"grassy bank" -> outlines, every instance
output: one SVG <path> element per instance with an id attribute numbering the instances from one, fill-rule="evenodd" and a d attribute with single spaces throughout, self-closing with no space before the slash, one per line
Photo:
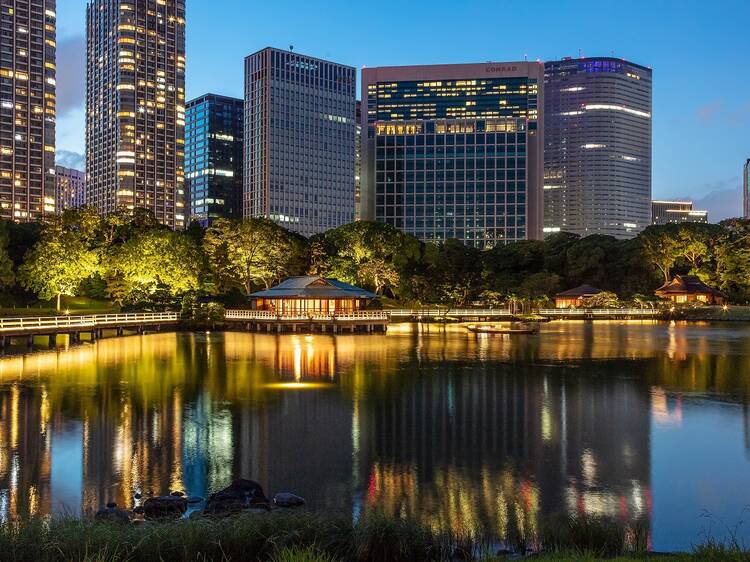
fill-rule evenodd
<path id="1" fill-rule="evenodd" d="M 71 519 L 36 520 L 0 525 L 0 559 L 15 562 L 49 562 L 63 560 L 94 562 L 186 562 L 190 561 L 325 562 L 430 562 L 476 561 L 491 562 L 510 559 L 498 554 L 499 546 L 491 544 L 476 533 L 461 537 L 448 533 L 436 533 L 417 523 L 370 515 L 353 525 L 350 518 L 301 512 L 275 512 L 245 515 L 226 519 L 203 518 L 160 523 L 120 524 L 111 522 Z M 634 560 L 651 557 L 645 553 L 646 527 L 623 527 L 608 521 L 591 520 L 567 520 L 567 524 L 543 525 L 539 535 L 528 541 L 518 537 L 509 540 L 524 550 L 527 543 L 546 549 L 546 554 L 530 555 L 529 559 L 551 561 L 575 560 L 590 561 L 603 559 Z M 700 560 L 750 561 L 748 553 L 737 547 L 709 545 L 692 554 L 661 556 L 665 560 L 685 561 Z"/>
<path id="2" fill-rule="evenodd" d="M 666 315 L 672 319 L 679 320 L 696 321 L 719 322 L 723 321 L 728 322 L 750 322 L 750 306 L 729 306 L 726 308 L 718 306 L 703 306 L 705 307 L 687 308 L 678 308 L 674 313 Z"/>

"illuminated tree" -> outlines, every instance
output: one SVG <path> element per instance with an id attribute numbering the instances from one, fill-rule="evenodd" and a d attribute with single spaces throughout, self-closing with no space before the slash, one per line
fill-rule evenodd
<path id="1" fill-rule="evenodd" d="M 23 286 L 34 293 L 42 300 L 57 299 L 56 309 L 60 311 L 62 295 L 74 296 L 82 282 L 93 275 L 98 271 L 99 261 L 97 252 L 88 248 L 81 237 L 76 233 L 62 228 L 58 225 L 51 225 L 43 234 L 41 240 L 27 253 L 19 270 L 20 279 Z"/>
<path id="2" fill-rule="evenodd" d="M 107 256 L 107 268 L 105 274 L 109 295 L 118 302 L 132 302 L 152 296 L 158 291 L 164 291 L 172 296 L 179 296 L 199 289 L 202 266 L 202 258 L 198 248 L 194 241 L 183 233 L 173 231 L 166 229 L 152 229 L 140 233 L 112 249 Z"/>
<path id="3" fill-rule="evenodd" d="M 300 274 L 305 268 L 305 245 L 303 239 L 267 219 L 257 218 L 240 220 L 218 220 L 207 230 L 203 243 L 209 266 L 219 284 L 225 289 L 238 288 L 249 296 L 259 285 L 267 288 L 289 276 Z"/>
<path id="4" fill-rule="evenodd" d="M 9 237 L 5 223 L 0 223 L 0 288 L 9 288 L 15 283 L 15 277 L 13 267 L 13 263 L 8 251 Z"/>
<path id="5" fill-rule="evenodd" d="M 677 236 L 676 229 L 670 226 L 666 227 L 656 227 L 652 226 L 647 228 L 638 238 L 640 245 L 641 253 L 644 259 L 660 272 L 663 276 L 665 283 L 671 281 L 671 273 L 680 251 L 679 242 Z"/>

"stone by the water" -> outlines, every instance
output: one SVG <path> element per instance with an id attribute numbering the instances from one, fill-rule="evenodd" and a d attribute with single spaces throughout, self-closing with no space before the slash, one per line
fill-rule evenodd
<path id="1" fill-rule="evenodd" d="M 187 510 L 187 503 L 184 498 L 172 496 L 161 496 L 149 498 L 143 503 L 144 514 L 147 519 L 173 519 L 180 518 Z"/>
<path id="2" fill-rule="evenodd" d="M 299 496 L 292 493 L 277 493 L 274 497 L 274 504 L 279 507 L 286 508 L 300 507 L 305 505 L 306 502 L 305 499 Z"/>
<path id="3" fill-rule="evenodd" d="M 131 513 L 125 510 L 117 508 L 117 504 L 113 502 L 109 502 L 105 508 L 99 510 L 95 515 L 95 519 L 102 521 L 107 521 L 126 524 L 131 522 Z"/>
<path id="4" fill-rule="evenodd" d="M 211 495 L 207 501 L 204 513 L 208 515 L 216 515 L 221 516 L 230 515 L 248 509 L 259 509 L 270 510 L 270 502 L 266 496 L 261 485 L 254 481 L 245 479 L 235 480 L 231 485 L 224 489 Z"/>
<path id="5" fill-rule="evenodd" d="M 179 491 L 172 491 L 170 495 L 174 497 L 184 497 L 185 495 L 183 492 Z"/>

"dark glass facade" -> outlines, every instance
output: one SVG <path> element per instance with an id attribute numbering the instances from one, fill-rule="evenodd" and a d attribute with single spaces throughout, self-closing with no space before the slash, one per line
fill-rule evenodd
<path id="1" fill-rule="evenodd" d="M 549 62 L 545 64 L 545 180 L 544 184 L 545 232 L 550 233 L 563 231 L 585 236 L 595 234 L 610 235 L 621 239 L 633 237 L 651 223 L 652 171 L 652 71 L 648 68 L 619 59 L 607 58 L 584 58 Z"/>
<path id="2" fill-rule="evenodd" d="M 744 165 L 743 170 L 743 215 L 745 219 L 750 219 L 750 159 L 747 159 Z"/>
<path id="3" fill-rule="evenodd" d="M 437 243 L 454 238 L 479 248 L 488 248 L 499 244 L 541 237 L 541 142 L 540 135 L 541 65 L 532 63 L 489 63 L 485 65 L 454 65 L 431 67 L 401 67 L 393 69 L 364 69 L 363 74 L 363 96 L 366 100 L 367 114 L 363 118 L 363 127 L 366 132 L 363 197 L 363 209 L 370 214 L 364 216 L 388 223 L 423 240 Z"/>
<path id="4" fill-rule="evenodd" d="M 0 0 L 0 219 L 14 220 L 19 222 L 40 220 L 55 213 L 55 162 L 56 80 L 56 23 L 55 0 Z"/>
<path id="5" fill-rule="evenodd" d="M 242 218 L 243 160 L 243 124 L 244 100 L 208 94 L 187 103 L 186 115 L 186 154 L 185 161 L 186 185 L 190 208 L 190 220 L 199 222 L 202 226 L 208 226 L 217 218 Z"/>

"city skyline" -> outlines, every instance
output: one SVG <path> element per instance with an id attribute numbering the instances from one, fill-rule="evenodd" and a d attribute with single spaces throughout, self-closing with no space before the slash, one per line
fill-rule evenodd
<path id="1" fill-rule="evenodd" d="M 681 5 L 680 17 L 672 19 L 670 2 L 652 6 L 641 1 L 631 5 L 632 13 L 644 15 L 635 28 L 604 18 L 601 10 L 591 2 L 577 2 L 575 10 L 546 2 L 503 9 L 502 20 L 528 21 L 531 13 L 544 34 L 525 34 L 521 29 L 476 34 L 469 28 L 455 31 L 450 41 L 436 41 L 429 31 L 445 12 L 419 10 L 419 2 L 407 9 L 406 16 L 423 18 L 425 24 L 407 33 L 388 33 L 364 42 L 357 39 L 357 11 L 345 3 L 336 1 L 325 11 L 296 2 L 275 3 L 273 7 L 229 0 L 218 2 L 227 9 L 195 4 L 188 5 L 188 60 L 187 93 L 188 100 L 211 91 L 240 98 L 243 90 L 242 61 L 249 54 L 269 45 L 286 48 L 291 44 L 307 54 L 355 66 L 465 63 L 491 60 L 522 60 L 527 53 L 529 60 L 556 60 L 568 55 L 605 56 L 615 55 L 654 68 L 654 196 L 661 198 L 693 198 L 700 207 L 708 207 L 714 220 L 725 218 L 729 203 L 741 214 L 741 173 L 748 149 L 745 130 L 750 120 L 750 103 L 737 92 L 750 91 L 750 77 L 736 70 L 741 68 L 742 54 L 750 51 L 750 40 L 742 29 L 743 14 L 750 14 L 750 5 L 730 1 L 719 16 L 721 25 L 705 26 L 697 1 Z M 82 38 L 85 19 L 80 1 L 61 0 L 58 4 L 61 115 L 58 126 L 60 156 L 68 166 L 77 157 L 64 151 L 82 153 L 83 121 L 82 99 L 78 92 L 85 45 Z M 697 79 L 699 71 L 723 78 L 719 89 L 716 81 Z M 374 28 L 385 24 L 385 11 L 372 15 Z M 263 21 L 248 33 L 247 21 Z M 334 20 L 336 33 L 331 33 L 330 13 L 338 14 Z M 222 30 L 220 42 L 212 35 L 219 24 Z M 486 9 L 492 8 L 489 2 L 479 2 Z M 693 41 L 693 37 L 705 35 L 705 40 Z M 571 33 L 565 29 L 584 30 Z"/>

